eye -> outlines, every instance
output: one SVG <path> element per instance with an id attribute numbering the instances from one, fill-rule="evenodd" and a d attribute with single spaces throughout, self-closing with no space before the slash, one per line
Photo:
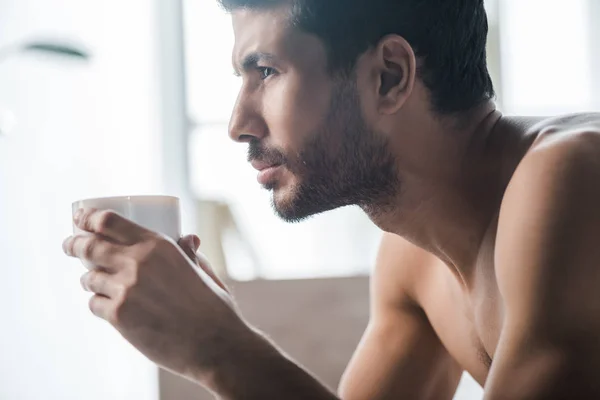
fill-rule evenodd
<path id="1" fill-rule="evenodd" d="M 269 67 L 257 67 L 258 71 L 259 71 L 261 80 L 265 80 L 266 79 L 270 76 L 276 74 L 277 71 L 273 68 Z"/>

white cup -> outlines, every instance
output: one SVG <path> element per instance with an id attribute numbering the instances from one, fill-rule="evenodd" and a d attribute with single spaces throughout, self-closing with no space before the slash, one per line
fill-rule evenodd
<path id="1" fill-rule="evenodd" d="M 170 196 L 123 196 L 121 197 L 111 197 L 88 199 L 76 201 L 72 205 L 72 212 L 74 216 L 76 211 L 82 208 L 92 208 L 102 210 L 111 210 L 136 223 L 148 229 L 166 235 L 177 242 L 181 237 L 181 220 L 180 203 L 178 198 Z M 73 225 L 73 231 L 75 235 L 86 233 Z M 84 265 L 89 268 L 93 267 L 84 261 Z"/>

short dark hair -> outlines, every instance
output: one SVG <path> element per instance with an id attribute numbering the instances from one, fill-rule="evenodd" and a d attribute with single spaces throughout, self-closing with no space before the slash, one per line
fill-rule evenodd
<path id="1" fill-rule="evenodd" d="M 421 64 L 418 73 L 431 94 L 433 110 L 441 114 L 450 114 L 465 111 L 494 98 L 494 88 L 487 69 L 486 48 L 488 25 L 483 0 L 218 0 L 225 9 L 230 12 L 238 8 L 262 9 L 290 4 L 290 20 L 293 26 L 319 37 L 327 48 L 331 72 L 349 72 L 353 70 L 360 55 L 378 43 L 385 35 L 396 34 L 405 38 L 412 47 Z"/>

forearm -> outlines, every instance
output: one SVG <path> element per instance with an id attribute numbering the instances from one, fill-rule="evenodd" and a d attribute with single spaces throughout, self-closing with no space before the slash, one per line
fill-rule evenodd
<path id="1" fill-rule="evenodd" d="M 307 399 L 316 400 L 334 400 L 338 398 L 307 372 L 284 355 L 261 334 L 251 331 L 235 352 L 234 356 L 228 358 L 215 367 L 212 374 L 212 388 L 220 398 L 233 400 L 244 399 L 272 399 L 303 400 Z"/>

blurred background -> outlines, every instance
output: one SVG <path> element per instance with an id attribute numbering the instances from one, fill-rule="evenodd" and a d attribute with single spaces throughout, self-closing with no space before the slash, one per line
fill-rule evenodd
<path id="1" fill-rule="evenodd" d="M 227 122 L 241 81 L 233 76 L 230 62 L 233 39 L 229 18 L 213 0 L 103 0 L 0 0 L 0 264 L 2 271 L 0 346 L 0 399 L 177 400 L 212 398 L 201 389 L 152 366 L 104 322 L 94 319 L 87 308 L 87 295 L 79 287 L 80 265 L 62 255 L 61 241 L 71 233 L 70 202 L 86 197 L 159 193 L 179 196 L 183 202 L 183 230 L 200 234 L 204 250 L 221 276 L 230 281 L 245 316 L 334 389 L 368 318 L 368 279 L 381 233 L 357 208 L 344 208 L 292 226 L 279 221 L 270 208 L 269 194 L 256 185 L 255 173 L 246 163 L 246 149 L 227 138 Z M 505 114 L 547 115 L 600 109 L 600 26 L 600 2 L 596 0 L 489 0 L 489 66 L 497 89 L 499 107 Z M 473 400 L 482 398 L 482 390 L 466 374 L 455 399 Z"/>

